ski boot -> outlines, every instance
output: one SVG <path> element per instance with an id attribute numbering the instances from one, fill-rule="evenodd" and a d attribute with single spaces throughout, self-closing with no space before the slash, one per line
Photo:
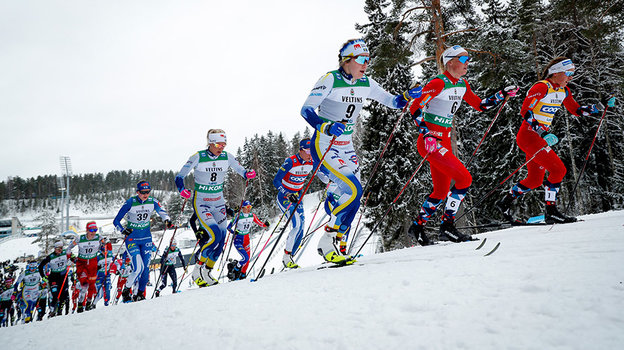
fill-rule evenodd
<path id="1" fill-rule="evenodd" d="M 335 251 L 332 251 L 325 255 L 322 254 L 322 250 L 320 249 L 319 248 L 319 252 L 327 262 L 330 262 L 339 265 L 350 265 L 356 262 L 355 258 L 351 256 L 347 256 L 341 255 Z"/>
<path id="2" fill-rule="evenodd" d="M 408 234 L 412 236 L 421 246 L 425 246 L 432 245 L 433 243 L 426 234 L 424 225 L 418 224 L 417 222 L 413 222 L 408 231 Z"/>
<path id="3" fill-rule="evenodd" d="M 229 272 L 228 272 L 227 276 L 230 281 L 233 281 L 238 280 L 241 272 L 241 268 L 238 266 L 237 262 L 235 262 L 233 268 L 228 267 Z"/>
<path id="4" fill-rule="evenodd" d="M 139 291 L 138 294 L 133 297 L 133 301 L 135 302 L 145 300 L 145 291 Z"/>
<path id="5" fill-rule="evenodd" d="M 511 193 L 507 193 L 504 198 L 499 201 L 495 203 L 496 208 L 500 211 L 505 220 L 511 223 L 517 222 L 516 221 L 513 216 L 512 205 L 515 199 L 512 195 Z"/>
<path id="6" fill-rule="evenodd" d="M 295 263 L 293 259 L 292 255 L 290 252 L 284 251 L 283 259 L 282 263 L 283 261 L 284 268 L 291 269 L 295 269 L 301 267 Z"/>
<path id="7" fill-rule="evenodd" d="M 545 221 L 547 224 L 564 223 L 569 223 L 576 222 L 577 218 L 565 215 L 558 211 L 556 204 L 547 204 L 545 210 Z"/>
<path id="8" fill-rule="evenodd" d="M 122 292 L 122 302 L 124 303 L 128 303 L 132 301 L 132 297 L 130 293 L 131 293 L 130 288 L 126 287 L 125 286 Z"/>
<path id="9" fill-rule="evenodd" d="M 85 311 L 89 311 L 95 308 L 95 304 L 94 306 L 91 300 L 87 300 L 86 304 L 85 305 Z"/>
<path id="10" fill-rule="evenodd" d="M 457 243 L 474 240 L 470 235 L 466 235 L 457 230 L 454 224 L 454 220 L 448 220 L 441 223 L 439 230 L 439 235 L 438 239 L 441 241 L 449 241 Z"/>
<path id="11" fill-rule="evenodd" d="M 211 269 L 202 264 L 203 265 L 195 265 L 192 275 L 193 281 L 200 287 L 212 286 L 218 283 L 218 280 L 210 275 Z"/>
<path id="12" fill-rule="evenodd" d="M 75 312 L 79 313 L 82 313 L 84 310 L 84 306 L 81 304 L 77 306 L 77 311 Z"/>
<path id="13" fill-rule="evenodd" d="M 155 292 L 155 296 L 157 299 L 160 295 L 160 289 L 157 289 Z"/>

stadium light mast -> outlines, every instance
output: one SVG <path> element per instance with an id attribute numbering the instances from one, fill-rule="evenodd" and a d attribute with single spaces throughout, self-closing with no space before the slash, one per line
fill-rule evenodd
<path id="1" fill-rule="evenodd" d="M 69 230 L 69 219 L 70 185 L 70 179 L 72 172 L 71 160 L 69 156 L 60 156 L 60 160 L 61 176 L 62 178 L 59 182 L 59 188 L 62 192 L 61 217 L 61 231 L 64 232 Z M 63 210 L 65 210 L 65 215 L 63 215 Z M 65 181 L 63 181 L 63 176 L 64 178 Z"/>

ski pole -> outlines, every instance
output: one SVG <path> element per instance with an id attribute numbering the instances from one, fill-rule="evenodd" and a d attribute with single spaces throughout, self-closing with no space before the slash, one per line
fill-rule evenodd
<path id="1" fill-rule="evenodd" d="M 510 174 L 504 179 L 500 182 L 484 196 L 479 199 L 473 206 L 466 210 L 454 220 L 457 221 L 464 216 L 472 211 L 482 203 L 486 199 L 491 195 L 503 184 L 513 176 L 513 175 L 530 162 L 542 151 L 548 148 L 550 146 L 544 146 L 533 154 L 533 156 L 526 161 L 519 167 Z"/>
<path id="2" fill-rule="evenodd" d="M 161 244 L 164 238 L 165 234 L 167 230 L 167 229 L 166 225 L 162 235 L 160 239 L 155 253 L 153 251 L 154 256 L 154 260 L 157 257 L 158 253 L 160 250 Z M 154 280 L 156 280 L 156 272 L 154 269 Z M 186 203 L 186 198 L 185 201 Z M 183 205 L 184 206 L 185 202 Z"/>
<path id="3" fill-rule="evenodd" d="M 312 225 L 320 207 L 323 202 L 323 198 L 324 198 L 326 194 L 331 182 L 328 182 L 325 188 L 323 195 L 322 194 L 321 199 L 319 202 L 311 220 L 308 228 L 305 234 L 304 239 L 306 235 L 307 236 L 310 231 Z"/>
<path id="4" fill-rule="evenodd" d="M 483 136 L 470 158 L 466 163 L 466 167 L 470 164 L 487 135 L 488 135 L 493 125 L 499 116 L 504 107 L 509 99 L 508 95 L 503 101 L 498 111 L 486 130 Z"/>
<path id="5" fill-rule="evenodd" d="M 219 269 L 220 272 L 218 277 L 217 280 L 220 280 L 226 263 L 231 251 L 232 246 L 234 245 L 234 241 L 236 234 L 237 227 L 242 209 L 242 205 L 244 201 L 249 181 L 249 179 L 247 179 L 245 183 L 245 187 L 244 189 L 242 198 L 239 207 L 239 209 L 234 219 L 235 221 L 234 230 L 232 233 L 232 238 L 225 259 L 222 259 Z M 228 237 L 229 239 L 229 234 Z M 227 241 L 226 244 L 227 246 Z"/>
<path id="6" fill-rule="evenodd" d="M 366 194 L 369 186 L 373 179 L 379 165 L 389 145 L 390 141 L 391 141 L 396 130 L 404 114 L 401 113 L 394 126 L 391 133 L 388 138 L 382 151 L 375 164 L 367 182 L 362 192 L 362 193 Z M 355 228 L 354 233 L 357 232 L 361 219 L 366 209 L 369 196 L 370 193 L 368 193 L 365 199 L 361 209 L 359 218 Z M 418 86 L 419 84 L 415 85 Z"/>
<path id="7" fill-rule="evenodd" d="M 367 193 L 366 198 L 364 202 L 362 210 L 360 211 L 360 215 L 353 234 L 351 246 L 349 248 L 347 253 L 348 255 L 351 250 L 352 246 L 356 240 L 358 232 L 358 228 L 363 215 L 366 208 L 367 202 L 369 198 L 370 194 L 370 193 L 371 192 Z M 347 237 L 346 236 L 348 242 L 348 235 Z"/>
<path id="8" fill-rule="evenodd" d="M 178 290 L 180 286 L 181 288 L 181 284 L 184 279 L 190 265 L 191 260 L 195 253 L 198 246 L 199 240 L 197 240 L 194 248 L 192 252 L 186 265 L 183 273 L 177 286 L 178 286 Z M 177 292 L 174 289 L 173 293 Z"/>
<path id="9" fill-rule="evenodd" d="M 398 200 L 404 191 L 427 160 L 430 154 L 428 153 L 422 160 L 419 164 L 416 169 L 397 195 L 384 214 L 381 219 L 378 220 L 376 225 L 375 225 L 366 239 L 354 255 L 357 256 L 364 247 L 385 217 L 389 214 L 397 200 Z"/>
<path id="10" fill-rule="evenodd" d="M 297 211 L 298 207 L 301 203 L 315 176 L 317 172 L 320 168 L 326 156 L 330 150 L 337 136 L 333 136 L 326 150 L 323 154 L 311 177 L 302 193 L 294 207 L 292 213 L 289 217 L 284 227 L 278 236 L 275 243 L 272 248 L 267 258 L 262 266 L 259 271 L 261 273 L 270 259 L 281 237 L 286 230 L 289 224 L 293 218 Z M 258 273 L 257 275 L 255 281 L 258 277 Z"/>
<path id="11" fill-rule="evenodd" d="M 154 296 L 159 284 L 162 277 L 162 274 L 163 270 L 161 269 L 159 276 L 154 286 L 154 290 L 152 295 L 150 299 L 152 299 Z M 178 228 L 178 225 L 176 225 L 173 233 L 169 243 L 169 247 L 170 247 L 172 242 L 173 242 L 175 236 Z M 180 213 L 180 217 L 183 214 L 185 206 L 187 202 L 187 198 L 185 198 L 182 205 Z M 163 238 L 164 236 L 164 231 L 163 233 Z M 161 240 L 162 242 L 162 237 Z"/>
<path id="12" fill-rule="evenodd" d="M 125 236 L 123 241 L 119 248 L 118 249 L 116 254 L 114 255 L 113 260 L 114 261 L 116 260 L 123 246 L 124 246 L 128 236 Z M 105 285 L 104 284 L 103 282 L 102 285 L 96 291 L 95 295 L 96 297 L 99 293 L 100 289 L 101 288 Z M 87 299 L 85 296 L 85 303 Z M 106 252 L 106 249 L 105 250 Z"/>
<path id="13" fill-rule="evenodd" d="M 57 303 L 56 308 L 58 309 L 60 302 L 60 298 L 69 273 L 70 267 L 69 263 L 68 262 L 65 276 L 57 297 Z M 55 312 L 56 314 L 56 309 Z"/>
<path id="14" fill-rule="evenodd" d="M 600 129 L 603 123 L 609 105 L 606 105 L 600 120 L 596 131 L 588 151 L 586 156 L 581 170 L 570 195 L 570 198 L 566 207 L 564 214 L 568 215 L 567 214 L 575 194 L 575 192 L 582 176 L 586 168 L 590 154 L 594 145 Z"/>
<path id="15" fill-rule="evenodd" d="M 253 271 L 253 267 L 254 267 L 256 262 L 258 261 L 260 256 L 266 247 L 269 242 L 271 238 L 278 228 L 281 221 L 288 211 L 292 204 L 292 202 L 291 202 L 281 216 L 276 225 L 274 229 L 269 236 L 267 240 L 258 254 L 254 259 L 254 261 L 250 268 L 249 267 L 248 271 Z"/>

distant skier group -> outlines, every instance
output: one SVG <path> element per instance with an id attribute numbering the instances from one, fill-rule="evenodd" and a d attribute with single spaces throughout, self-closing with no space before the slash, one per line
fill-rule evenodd
<path id="1" fill-rule="evenodd" d="M 358 116 L 368 98 L 394 109 L 407 108 L 416 126 L 418 152 L 430 166 L 433 189 L 424 201 L 408 232 L 423 246 L 438 240 L 457 242 L 469 241 L 473 238 L 456 228 L 455 221 L 460 206 L 472 184 L 472 175 L 452 151 L 451 130 L 456 112 L 464 100 L 477 111 L 487 111 L 518 95 L 519 87 L 510 85 L 484 99 L 478 97 L 464 77 L 471 59 L 467 50 L 459 46 L 448 47 L 440 56 L 444 71 L 421 87 L 417 86 L 397 95 L 390 94 L 365 73 L 371 59 L 366 43 L 359 38 L 343 43 L 338 56 L 339 68 L 323 75 L 313 87 L 301 110 L 301 115 L 314 130 L 312 138 L 301 140 L 298 152 L 286 159 L 275 175 L 273 183 L 277 191 L 277 205 L 291 224 L 282 258 L 284 269 L 298 268 L 295 258 L 301 250 L 305 217 L 301 202 L 308 188 L 306 181 L 310 173 L 328 185 L 325 207 L 330 217 L 316 250 L 326 262 L 341 265 L 353 264 L 355 257 L 347 254 L 347 240 L 363 196 L 359 162 L 352 139 Z M 150 215 L 156 210 L 168 229 L 174 227 L 167 213 L 157 200 L 150 196 L 151 186 L 146 180 L 137 184 L 137 195 L 126 201 L 113 221 L 115 227 L 123 237 L 124 254 L 119 257 L 113 253 L 111 243 L 99 237 L 95 222 L 87 223 L 86 234 L 78 236 L 65 249 L 62 242 L 56 242 L 54 252 L 38 263 L 30 262 L 15 281 L 5 279 L 0 297 L 0 318 L 5 325 L 15 302 L 24 322 L 31 322 L 35 310 L 45 309 L 46 299 L 50 295 L 50 317 L 69 311 L 69 286 L 71 281 L 73 306 L 79 313 L 94 308 L 100 298 L 106 305 L 122 297 L 123 302 L 143 300 L 149 279 L 150 260 L 155 249 L 150 228 Z M 237 213 L 227 207 L 223 189 L 227 171 L 231 169 L 245 179 L 245 189 L 256 176 L 255 170 L 243 167 L 234 156 L 226 152 L 227 138 L 224 129 L 209 129 L 207 135 L 207 147 L 193 154 L 175 177 L 176 186 L 184 201 L 191 201 L 194 211 L 191 221 L 197 241 L 192 281 L 201 288 L 219 283 L 212 272 L 225 247 L 228 232 L 233 234 L 232 242 L 242 258 L 228 264 L 228 277 L 232 280 L 246 279 L 251 258 L 249 235 L 254 224 L 267 229 L 271 225 L 251 212 L 252 204 L 244 197 Z M 567 169 L 552 148 L 559 140 L 550 130 L 555 115 L 562 105 L 572 114 L 578 116 L 594 116 L 615 105 L 615 98 L 611 97 L 598 104 L 580 105 L 573 98 L 568 84 L 573 77 L 576 67 L 570 59 L 558 56 L 545 67 L 544 79 L 537 82 L 527 92 L 520 113 L 522 121 L 515 141 L 526 156 L 528 175 L 516 184 L 495 204 L 507 221 L 517 221 L 513 214 L 514 200 L 543 184 L 545 191 L 545 219 L 547 223 L 573 223 L 576 218 L 562 214 L 557 208 L 557 195 Z M 171 279 L 174 293 L 178 285 L 175 267 L 179 258 L 185 271 L 188 266 L 172 238 L 161 260 L 162 285 L 156 286 L 156 297 L 165 288 L 168 275 Z M 425 224 L 446 199 L 438 234 L 433 237 L 425 233 Z M 119 275 L 115 296 L 110 295 L 111 274 Z M 187 188 L 183 179 L 193 171 L 194 189 Z M 77 257 L 70 253 L 75 245 L 79 248 Z"/>

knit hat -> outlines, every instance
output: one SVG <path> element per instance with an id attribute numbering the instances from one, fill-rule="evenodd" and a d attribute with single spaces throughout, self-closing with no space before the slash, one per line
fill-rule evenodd
<path id="1" fill-rule="evenodd" d="M 459 45 L 455 45 L 445 50 L 442 54 L 442 61 L 443 65 L 446 65 L 449 61 L 463 53 L 468 53 L 464 48 Z"/>

